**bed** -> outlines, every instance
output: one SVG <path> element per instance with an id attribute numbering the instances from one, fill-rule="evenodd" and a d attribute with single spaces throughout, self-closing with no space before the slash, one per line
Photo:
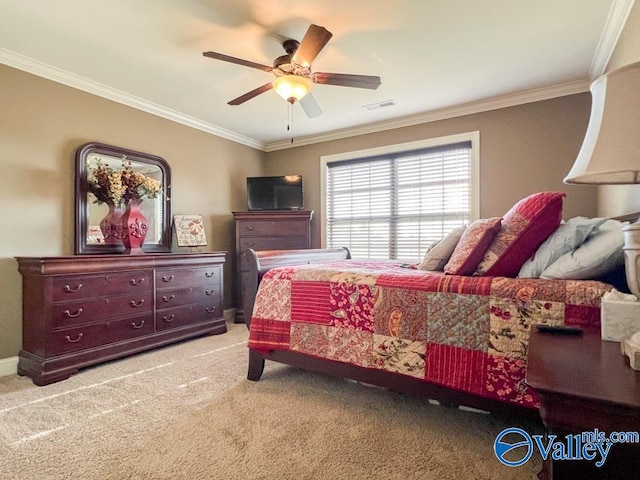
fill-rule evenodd
<path id="1" fill-rule="evenodd" d="M 250 299 L 245 307 L 250 319 L 248 379 L 259 380 L 266 358 L 403 392 L 420 394 L 447 404 L 464 405 L 488 411 L 513 410 L 536 413 L 540 402 L 525 380 L 529 333 L 536 324 L 576 326 L 588 331 L 600 330 L 600 302 L 605 293 L 626 283 L 615 279 L 624 277 L 623 222 L 630 218 L 614 219 L 577 217 L 562 221 L 563 192 L 538 192 L 520 200 L 504 216 L 481 219 L 455 228 L 428 249 L 422 263 L 407 265 L 392 261 L 354 260 L 347 249 L 320 249 L 289 251 L 245 251 L 251 270 Z"/>
<path id="2" fill-rule="evenodd" d="M 574 325 L 589 330 L 599 330 L 600 297 L 613 288 L 610 284 L 593 280 L 554 280 L 464 276 L 422 271 L 391 261 L 351 261 L 348 249 L 310 249 L 312 250 L 246 252 L 251 267 L 252 293 L 247 310 L 250 325 L 248 379 L 256 381 L 261 377 L 266 359 L 411 394 L 419 394 L 448 405 L 462 405 L 496 413 L 511 411 L 537 414 L 538 398 L 525 382 L 528 336 L 533 324 Z"/>

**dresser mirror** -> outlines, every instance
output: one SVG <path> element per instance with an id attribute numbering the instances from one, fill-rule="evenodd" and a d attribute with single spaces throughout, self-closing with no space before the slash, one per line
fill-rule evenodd
<path id="1" fill-rule="evenodd" d="M 120 171 L 125 162 L 130 162 L 132 169 L 160 182 L 163 193 L 154 198 L 145 198 L 140 206 L 148 222 L 147 234 L 142 248 L 146 253 L 171 252 L 171 206 L 170 201 L 171 173 L 169 164 L 161 157 L 95 142 L 82 145 L 76 150 L 75 175 L 75 227 L 74 248 L 75 254 L 102 254 L 124 252 L 123 244 L 106 244 L 100 228 L 100 223 L 110 210 L 107 204 L 98 202 L 96 196 L 90 191 L 89 180 L 98 165 Z"/>

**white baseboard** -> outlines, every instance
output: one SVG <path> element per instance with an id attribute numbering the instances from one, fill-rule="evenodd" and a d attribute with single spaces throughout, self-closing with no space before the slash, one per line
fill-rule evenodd
<path id="1" fill-rule="evenodd" d="M 15 374 L 17 373 L 18 356 L 0 359 L 0 377 Z M 226 322 L 233 323 L 235 318 L 236 308 L 232 308 L 224 310 L 223 314 Z"/>
<path id="2" fill-rule="evenodd" d="M 0 359 L 0 377 L 15 374 L 17 373 L 18 358 L 17 356 L 11 357 L 3 359 Z"/>

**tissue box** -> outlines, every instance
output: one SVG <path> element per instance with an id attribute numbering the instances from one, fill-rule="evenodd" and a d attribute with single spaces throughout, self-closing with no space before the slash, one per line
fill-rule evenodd
<path id="1" fill-rule="evenodd" d="M 602 340 L 615 341 L 621 341 L 629 337 L 640 330 L 640 301 L 631 301 L 609 300 L 602 297 L 601 304 L 601 336 Z"/>

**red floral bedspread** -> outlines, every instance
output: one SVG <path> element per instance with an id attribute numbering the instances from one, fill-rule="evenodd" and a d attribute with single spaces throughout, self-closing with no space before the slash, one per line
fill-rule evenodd
<path id="1" fill-rule="evenodd" d="M 260 285 L 251 322 L 249 347 L 261 350 L 291 350 L 309 355 L 397 373 L 486 397 L 538 408 L 536 394 L 524 382 L 530 326 L 537 323 L 577 325 L 589 329 L 598 329 L 600 320 L 600 298 L 612 286 L 595 281 L 550 280 L 452 276 L 405 268 L 393 263 L 350 260 L 272 269 L 266 273 Z"/>

